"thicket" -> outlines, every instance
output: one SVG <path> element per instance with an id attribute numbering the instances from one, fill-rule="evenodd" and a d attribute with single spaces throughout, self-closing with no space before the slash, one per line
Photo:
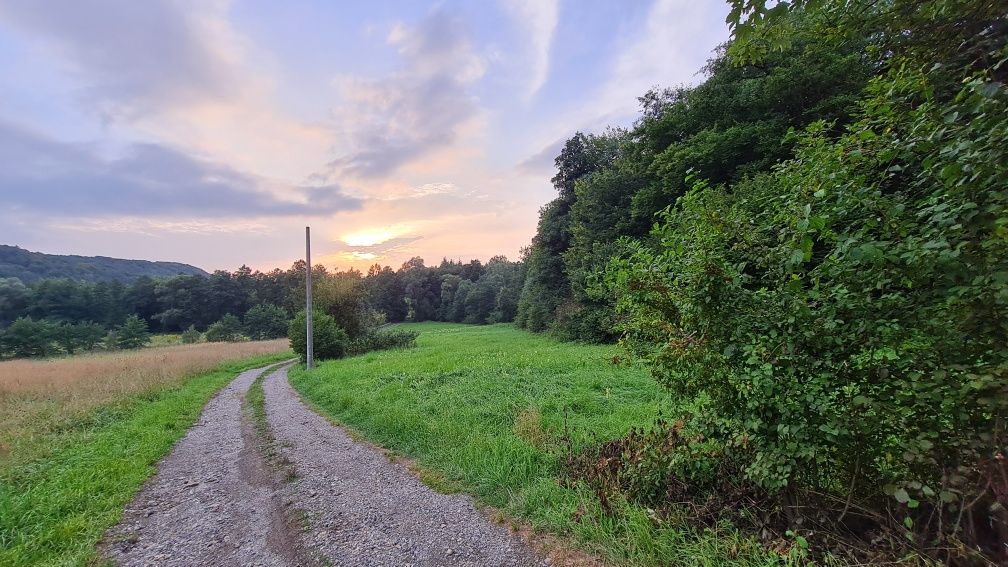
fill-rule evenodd
<path id="1" fill-rule="evenodd" d="M 356 355 L 378 350 L 400 349 L 415 346 L 416 340 L 418 333 L 410 330 L 396 329 L 390 330 L 375 330 L 355 339 L 351 341 L 348 350 L 348 354 L 352 355 Z"/>
<path id="2" fill-rule="evenodd" d="M 338 359 L 347 355 L 351 340 L 346 330 L 339 325 L 334 317 L 324 312 L 313 311 L 312 315 L 313 333 L 313 358 L 319 360 Z M 300 311 L 290 322 L 288 334 L 292 350 L 298 355 L 302 363 L 307 362 L 307 315 L 305 311 Z"/>
<path id="3" fill-rule="evenodd" d="M 561 338 L 610 343 L 618 334 L 612 298 L 589 293 L 599 274 L 619 250 L 620 237 L 647 238 L 657 213 L 672 204 L 689 189 L 688 172 L 714 183 L 730 183 L 769 170 L 777 163 L 792 156 L 796 140 L 786 135 L 791 128 L 799 129 L 823 119 L 836 128 L 849 121 L 860 93 L 873 73 L 874 63 L 865 53 L 865 40 L 853 38 L 844 43 L 825 44 L 813 33 L 800 33 L 782 49 L 766 55 L 757 64 L 736 65 L 722 46 L 705 68 L 706 79 L 698 86 L 656 89 L 641 96 L 641 116 L 631 129 L 611 129 L 601 134 L 578 133 L 568 140 L 556 160 L 556 174 L 551 181 L 558 192 L 557 198 L 542 208 L 537 231 L 527 255 L 527 274 L 515 321 L 526 330 L 553 332 Z"/>
<path id="4" fill-rule="evenodd" d="M 373 350 L 408 347 L 415 343 L 416 333 L 402 330 L 381 330 L 387 316 L 373 307 L 366 281 L 359 277 L 322 277 L 313 288 L 313 355 L 317 360 L 336 359 Z M 297 314 L 288 327 L 288 335 L 292 348 L 300 357 L 303 363 L 307 358 L 306 313 L 302 310 Z"/>
<path id="5" fill-rule="evenodd" d="M 211 342 L 236 342 L 243 339 L 243 326 L 241 320 L 237 317 L 231 314 L 227 314 L 220 320 L 210 325 L 203 334 L 206 341 Z"/>
<path id="6" fill-rule="evenodd" d="M 1005 460 L 1008 411 L 1008 109 L 1008 21 L 1002 3 L 946 0 L 878 2 L 797 2 L 773 7 L 734 1 L 735 35 L 725 64 L 756 65 L 792 50 L 802 37 L 819 37 L 819 50 L 839 50 L 869 38 L 865 51 L 874 73 L 842 128 L 835 120 L 815 120 L 785 136 L 793 157 L 725 179 L 699 169 L 677 172 L 686 191 L 666 206 L 646 237 L 621 240 L 597 296 L 615 300 L 622 345 L 676 395 L 673 418 L 572 459 L 571 466 L 600 490 L 617 491 L 661 506 L 690 501 L 697 516 L 715 522 L 726 514 L 762 533 L 789 533 L 817 551 L 872 561 L 913 553 L 957 565 L 1008 561 L 1008 467 Z M 645 123 L 682 110 L 675 104 L 658 109 Z"/>

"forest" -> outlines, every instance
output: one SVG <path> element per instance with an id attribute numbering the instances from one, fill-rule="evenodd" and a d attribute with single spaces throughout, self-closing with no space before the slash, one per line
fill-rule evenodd
<path id="1" fill-rule="evenodd" d="M 55 279 L 66 278 L 91 282 L 110 281 L 119 281 L 128 284 L 143 276 L 162 278 L 180 275 L 208 275 L 203 270 L 184 263 L 141 260 L 132 260 L 97 256 L 93 257 L 74 255 L 59 255 L 28 251 L 19 247 L 0 244 L 0 279 L 16 278 L 25 283 L 32 283 L 44 279 Z"/>

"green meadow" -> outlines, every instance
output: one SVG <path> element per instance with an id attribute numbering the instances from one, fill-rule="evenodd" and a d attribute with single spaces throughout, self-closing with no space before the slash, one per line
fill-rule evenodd
<path id="1" fill-rule="evenodd" d="M 649 427 L 667 396 L 645 371 L 613 363 L 618 347 L 565 343 L 503 325 L 478 326 L 438 323 L 401 325 L 420 332 L 416 348 L 379 352 L 320 364 L 316 370 L 293 369 L 290 375 L 293 385 L 315 409 L 364 438 L 415 461 L 421 478 L 437 490 L 470 492 L 480 503 L 496 507 L 513 520 L 546 532 L 573 538 L 581 548 L 615 563 L 643 565 L 786 565 L 793 560 L 776 556 L 754 541 L 743 537 L 729 527 L 701 530 L 690 526 L 687 517 L 675 522 L 653 518 L 644 507 L 622 502 L 606 513 L 587 487 L 561 482 L 562 464 L 568 454 L 591 443 L 618 437 L 635 427 Z"/>

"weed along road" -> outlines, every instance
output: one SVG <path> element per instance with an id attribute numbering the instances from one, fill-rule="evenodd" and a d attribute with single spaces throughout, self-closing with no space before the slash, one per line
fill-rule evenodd
<path id="1" fill-rule="evenodd" d="M 210 400 L 197 423 L 159 465 L 159 469 L 127 507 L 121 523 L 106 533 L 101 554 L 114 563 L 124 565 L 295 565 L 395 566 L 469 565 L 473 566 L 538 565 L 544 562 L 518 537 L 480 514 L 468 496 L 439 494 L 416 479 L 403 465 L 391 462 L 381 450 L 354 440 L 308 408 L 287 383 L 287 366 L 247 370 Z"/>

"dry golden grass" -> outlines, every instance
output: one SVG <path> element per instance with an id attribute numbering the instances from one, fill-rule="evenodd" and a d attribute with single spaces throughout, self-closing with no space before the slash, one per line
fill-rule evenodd
<path id="1" fill-rule="evenodd" d="M 0 461 L 6 459 L 14 446 L 36 435 L 56 430 L 92 409 L 179 383 L 187 377 L 209 371 L 226 362 L 287 351 L 289 347 L 286 339 L 233 343 L 209 343 L 156 347 L 132 351 L 92 354 L 44 360 L 16 360 L 0 362 Z"/>

